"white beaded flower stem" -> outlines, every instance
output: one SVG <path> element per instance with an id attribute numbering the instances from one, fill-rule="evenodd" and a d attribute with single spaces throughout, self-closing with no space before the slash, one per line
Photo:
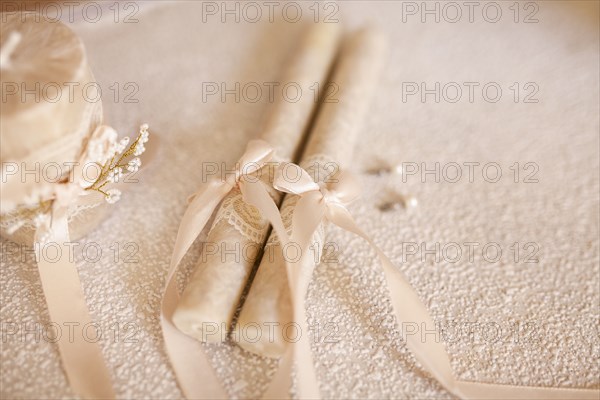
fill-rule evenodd
<path id="1" fill-rule="evenodd" d="M 111 193 L 102 189 L 112 180 L 108 179 L 114 173 L 117 177 L 117 181 L 122 174 L 118 170 L 122 171 L 124 168 L 129 171 L 129 163 L 134 160 L 131 160 L 126 163 L 122 163 L 125 158 L 132 155 L 140 156 L 145 150 L 143 143 L 148 141 L 148 125 L 142 125 L 140 132 L 136 139 L 118 159 L 115 164 L 115 162 L 118 152 L 115 153 L 110 160 L 103 165 L 100 165 L 101 169 L 101 173 L 93 184 L 84 190 L 91 190 L 101 192 L 108 200 L 111 196 Z M 135 163 L 139 167 L 141 164 L 141 160 Z"/>
<path id="2" fill-rule="evenodd" d="M 116 145 L 111 159 L 103 165 L 97 162 L 101 169 L 101 173 L 92 185 L 84 189 L 87 191 L 97 191 L 103 194 L 106 200 L 109 204 L 114 204 L 121 198 L 121 191 L 117 189 L 102 190 L 109 182 L 117 182 L 124 175 L 124 169 L 129 173 L 137 172 L 141 166 L 141 161 L 137 156 L 141 155 L 145 150 L 144 144 L 149 140 L 148 124 L 143 124 L 136 139 L 119 158 L 115 164 L 115 159 L 125 148 L 129 142 L 129 138 L 125 137 Z M 9 231 L 13 232 L 20 228 L 24 224 L 26 219 L 31 219 L 36 227 L 43 223 L 43 216 L 51 215 L 50 211 L 55 200 L 56 199 L 39 200 L 37 206 L 33 207 L 21 206 L 16 210 L 16 222 L 9 227 Z M 130 160 L 126 163 L 121 163 L 124 159 L 132 154 L 137 157 Z"/>

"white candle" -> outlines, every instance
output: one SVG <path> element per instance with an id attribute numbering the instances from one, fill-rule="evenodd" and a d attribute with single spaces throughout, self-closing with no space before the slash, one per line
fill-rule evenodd
<path id="1" fill-rule="evenodd" d="M 366 112 L 383 66 L 386 43 L 385 38 L 377 32 L 366 29 L 358 32 L 346 41 L 331 81 L 339 88 L 336 102 L 326 102 L 322 106 L 302 157 L 300 165 L 320 181 L 334 179 L 340 168 L 350 163 L 354 146 L 359 135 L 359 128 Z M 283 251 L 274 232 L 268 243 L 259 267 L 238 320 L 235 338 L 240 346 L 249 351 L 265 356 L 278 357 L 284 352 L 286 342 L 283 330 L 292 323 L 292 312 Z M 287 195 L 280 209 L 288 230 L 291 222 L 291 215 L 298 196 Z M 318 255 L 323 255 L 324 239 L 324 230 L 322 226 L 314 236 L 311 248 L 316 250 Z M 304 259 L 303 265 L 295 266 L 305 270 L 310 275 L 316 264 L 312 254 Z M 260 328 L 260 332 L 253 331 Z"/>
<path id="2" fill-rule="evenodd" d="M 215 254 L 203 254 L 197 268 L 183 293 L 179 304 L 173 316 L 174 323 L 183 332 L 202 341 L 211 342 L 219 342 L 225 339 L 244 288 L 258 256 L 258 249 L 263 247 L 269 227 L 268 222 L 251 206 L 244 203 L 238 190 L 234 190 L 226 197 L 217 213 L 217 217 L 207 239 L 211 246 L 218 246 Z M 261 137 L 275 148 L 277 158 L 290 160 L 298 148 L 316 105 L 309 88 L 316 83 L 323 85 L 336 52 L 339 33 L 338 24 L 314 24 L 305 36 L 282 79 L 283 82 L 294 82 L 299 84 L 305 94 L 295 103 L 279 98 L 274 102 L 262 131 Z M 226 249 L 241 252 L 237 261 L 234 255 L 227 255 Z M 279 196 L 273 192 L 274 197 L 279 200 Z"/>
<path id="3" fill-rule="evenodd" d="M 102 105 L 94 78 L 88 64 L 84 46 L 75 33 L 62 23 L 49 21 L 34 13 L 16 13 L 5 16 L 0 31 L 0 80 L 2 87 L 2 106 L 0 110 L 0 161 L 2 165 L 0 185 L 0 212 L 4 221 L 18 208 L 34 207 L 47 198 L 53 186 L 60 180 L 57 175 L 68 176 L 72 163 L 76 162 L 89 136 L 102 120 Z M 14 232 L 7 232 L 3 223 L 2 235 L 15 239 Z M 21 235 L 17 235 L 18 241 L 23 241 Z"/>

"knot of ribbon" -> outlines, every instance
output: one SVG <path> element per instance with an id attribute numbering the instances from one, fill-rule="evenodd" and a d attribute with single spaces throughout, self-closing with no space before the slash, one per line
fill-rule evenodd
<path id="1" fill-rule="evenodd" d="M 315 182 L 308 172 L 296 164 L 288 163 L 279 166 L 274 181 L 273 185 L 278 191 L 301 196 L 295 208 L 292 221 L 292 233 L 290 240 L 303 247 L 310 238 L 321 222 L 323 218 L 335 223 L 341 213 L 348 213 L 346 206 L 358 197 L 360 193 L 360 187 L 354 176 L 346 172 L 342 172 L 334 177 L 329 178 L 323 182 Z M 293 179 L 289 178 L 289 168 L 296 170 Z"/>
<path id="2" fill-rule="evenodd" d="M 68 211 L 70 206 L 79 200 L 79 198 L 82 194 L 83 190 L 77 183 L 68 182 L 66 183 L 59 183 L 55 185 L 54 192 L 54 199 L 50 210 L 52 222 L 50 228 L 51 230 L 53 225 L 62 225 L 58 221 L 63 218 L 68 218 Z M 67 236 L 68 232 L 66 232 Z"/>
<path id="3" fill-rule="evenodd" d="M 203 196 L 205 193 L 216 190 L 217 186 L 219 189 L 219 193 L 224 196 L 236 187 L 240 187 L 240 191 L 245 192 L 246 184 L 258 183 L 258 179 L 249 179 L 269 163 L 274 158 L 274 151 L 267 143 L 261 140 L 251 140 L 248 144 L 245 152 L 237 163 L 235 170 L 231 173 L 226 174 L 224 179 L 214 178 L 209 181 L 207 185 L 201 186 L 198 191 L 189 197 L 188 202 L 191 203 L 197 198 Z"/>
<path id="4" fill-rule="evenodd" d="M 198 189 L 193 195 L 188 198 L 188 207 L 185 212 L 180 225 L 176 240 L 176 245 L 171 260 L 171 267 L 175 269 L 189 248 L 205 227 L 217 206 L 232 189 L 239 188 L 245 202 L 254 206 L 273 224 L 274 228 L 284 232 L 283 225 L 278 215 L 278 209 L 268 192 L 266 184 L 255 176 L 250 178 L 268 164 L 273 158 L 274 151 L 267 142 L 260 140 L 252 140 L 248 144 L 245 152 L 236 164 L 234 174 L 229 174 L 223 179 L 214 178 L 209 180 Z"/>

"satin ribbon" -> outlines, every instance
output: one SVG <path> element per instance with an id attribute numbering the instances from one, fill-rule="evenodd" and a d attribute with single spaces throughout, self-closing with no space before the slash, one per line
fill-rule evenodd
<path id="1" fill-rule="evenodd" d="M 301 196 L 293 210 L 291 242 L 298 244 L 302 250 L 302 258 L 298 263 L 285 260 L 295 321 L 303 332 L 298 341 L 290 345 L 280 361 L 280 366 L 264 398 L 289 398 L 289 390 L 291 383 L 291 369 L 295 360 L 297 367 L 297 389 L 300 398 L 320 398 L 317 379 L 311 354 L 304 303 L 310 277 L 301 267 L 305 261 L 312 262 L 308 256 L 309 244 L 320 223 L 326 220 L 363 238 L 375 252 L 383 269 L 396 318 L 399 323 L 415 323 L 420 327 L 435 327 L 434 323 L 427 309 L 415 291 L 404 277 L 384 254 L 358 226 L 345 206 L 358 196 L 360 190 L 356 181 L 349 175 L 341 173 L 336 181 L 324 184 L 317 184 L 306 171 L 294 164 L 288 164 L 279 168 L 273 186 L 280 191 Z M 435 341 L 421 341 L 419 336 L 407 335 L 406 344 L 422 367 L 450 392 L 460 398 L 469 399 L 599 399 L 600 391 L 591 389 L 575 389 L 520 386 L 461 381 L 455 379 L 448 355 L 443 344 Z M 284 173 L 290 167 L 299 169 L 295 174 Z M 291 175 L 300 177 L 292 180 L 285 177 Z"/>
<path id="2" fill-rule="evenodd" d="M 278 208 L 270 196 L 264 183 L 254 175 L 273 159 L 273 149 L 263 140 L 253 140 L 248 143 L 246 151 L 237 164 L 235 173 L 222 180 L 213 179 L 203 185 L 199 189 L 190 199 L 190 203 L 183 216 L 178 231 L 167 277 L 166 285 L 161 304 L 161 324 L 167 352 L 181 388 L 188 399 L 207 399 L 228 398 L 199 341 L 186 335 L 177 329 L 172 320 L 173 314 L 180 298 L 176 283 L 176 274 L 178 266 L 192 244 L 204 229 L 217 206 L 232 189 L 239 187 L 245 202 L 256 207 L 271 224 L 280 237 L 286 237 L 286 232 L 280 217 Z"/>
<path id="3" fill-rule="evenodd" d="M 70 259 L 71 249 L 67 244 L 71 242 L 68 225 L 69 209 L 73 206 L 90 206 L 104 201 L 104 196 L 96 192 L 87 192 L 80 186 L 78 178 L 85 176 L 84 169 L 88 162 L 85 150 L 78 161 L 74 166 L 68 182 L 52 185 L 53 199 L 49 217 L 36 230 L 34 237 L 34 244 L 39 250 L 37 262 L 41 282 L 51 321 L 59 325 L 61 329 L 69 328 L 69 334 L 64 334 L 57 340 L 63 366 L 72 389 L 79 396 L 86 399 L 114 399 L 115 395 L 108 368 L 102 353 L 99 342 L 90 342 L 83 330 L 93 324 L 85 299 L 85 296 L 75 263 Z M 62 256 L 57 260 L 51 260 L 43 256 L 49 246 L 56 247 Z M 154 145 L 144 158 L 146 165 L 155 155 Z M 91 138 L 107 127 L 100 125 L 93 132 Z M 73 339 L 70 329 L 73 325 L 76 332 Z"/>
<path id="4" fill-rule="evenodd" d="M 50 321 L 59 325 L 62 330 L 69 327 L 69 334 L 62 334 L 58 340 L 58 346 L 63 366 L 72 389 L 78 395 L 86 399 L 115 399 L 109 371 L 104 359 L 98 342 L 91 342 L 85 338 L 83 329 L 93 323 L 87 307 L 84 293 L 75 263 L 70 258 L 70 248 L 67 244 L 71 242 L 69 233 L 68 220 L 69 207 L 75 203 L 81 204 L 97 202 L 94 195 L 81 196 L 82 188 L 75 182 L 55 185 L 55 192 L 49 219 L 35 231 L 34 242 L 40 252 L 36 258 L 42 286 L 50 317 Z M 57 247 L 61 253 L 58 260 L 51 260 L 43 256 L 48 246 Z M 72 336 L 70 330 L 74 323 L 75 336 Z"/>

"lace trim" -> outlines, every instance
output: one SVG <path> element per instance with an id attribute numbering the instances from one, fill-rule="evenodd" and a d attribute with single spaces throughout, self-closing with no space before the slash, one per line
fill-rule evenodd
<path id="1" fill-rule="evenodd" d="M 268 221 L 262 217 L 259 211 L 255 207 L 244 202 L 242 195 L 239 188 L 235 188 L 226 196 L 218 210 L 209 234 L 217 225 L 221 221 L 225 221 L 232 226 L 241 234 L 248 239 L 258 244 L 262 244 L 266 238 L 269 225 Z"/>
<path id="2" fill-rule="evenodd" d="M 269 224 L 255 207 L 245 203 L 239 188 L 235 188 L 226 196 L 219 207 L 208 235 L 216 228 L 220 221 L 225 221 L 243 236 L 249 240 L 261 245 L 266 241 Z M 337 171 L 337 165 L 328 155 L 318 154 L 310 157 L 301 164 L 317 182 L 324 182 L 332 177 Z M 281 209 L 281 213 L 284 225 L 289 234 L 291 234 L 293 212 L 298 196 L 287 195 Z M 269 179 L 273 174 L 263 173 L 261 178 L 266 184 L 273 199 L 278 200 L 280 196 L 276 190 L 271 187 L 272 183 Z M 325 234 L 323 223 L 317 231 L 314 239 L 323 239 Z M 277 239 L 273 233 L 269 239 L 269 244 Z"/>
<path id="3" fill-rule="evenodd" d="M 20 230 L 29 230 L 34 231 L 36 228 L 36 217 L 40 211 L 36 208 L 21 208 L 14 211 L 0 215 L 0 230 L 10 235 L 13 232 Z M 69 223 L 78 218 L 82 213 L 95 208 L 103 204 L 101 201 L 96 203 L 88 204 L 74 204 L 69 207 L 68 220 Z"/>

